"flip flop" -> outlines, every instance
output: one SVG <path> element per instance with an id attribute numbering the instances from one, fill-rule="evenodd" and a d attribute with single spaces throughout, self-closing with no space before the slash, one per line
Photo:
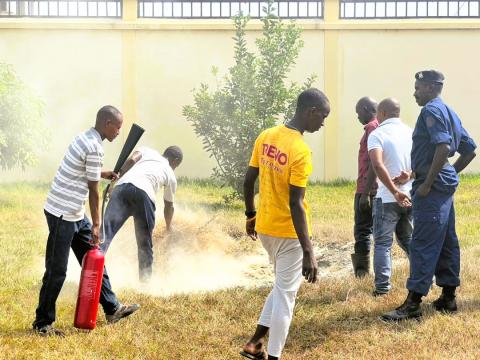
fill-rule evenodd
<path id="1" fill-rule="evenodd" d="M 248 359 L 253 360 L 266 360 L 267 358 L 265 351 L 261 351 L 255 354 L 250 353 L 245 351 L 241 351 L 240 354 Z"/>

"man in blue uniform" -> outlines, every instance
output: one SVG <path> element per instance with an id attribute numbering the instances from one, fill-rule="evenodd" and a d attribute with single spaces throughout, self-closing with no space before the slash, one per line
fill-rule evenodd
<path id="1" fill-rule="evenodd" d="M 434 70 L 416 72 L 415 92 L 414 96 L 418 105 L 423 107 L 416 123 L 412 138 L 413 144 L 411 156 L 412 172 L 410 176 L 415 179 L 412 189 L 414 228 L 410 249 L 410 276 L 407 282 L 408 296 L 404 303 L 396 309 L 381 316 L 386 321 L 396 321 L 420 317 L 422 314 L 420 306 L 422 296 L 426 296 L 435 276 L 436 284 L 442 288 L 442 294 L 433 304 L 437 311 L 456 312 L 455 290 L 460 284 L 459 274 L 460 270 L 460 252 L 458 240 L 455 230 L 455 217 L 453 195 L 459 183 L 458 174 L 474 159 L 476 145 L 463 127 L 457 114 L 439 98 L 442 90 L 444 78 L 443 74 Z M 460 155 L 452 166 L 447 159 L 453 156 L 457 151 Z M 409 178 L 405 173 L 395 180 L 401 183 Z"/>

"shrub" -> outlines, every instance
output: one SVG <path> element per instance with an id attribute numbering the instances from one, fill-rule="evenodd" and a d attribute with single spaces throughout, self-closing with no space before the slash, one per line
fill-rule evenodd
<path id="1" fill-rule="evenodd" d="M 43 120 L 43 104 L 27 87 L 17 76 L 10 65 L 0 63 L 0 167 L 3 169 L 9 169 L 18 166 L 24 168 L 29 165 L 33 165 L 37 159 L 38 152 L 46 146 L 45 131 Z"/>
<path id="2" fill-rule="evenodd" d="M 266 15 L 261 20 L 263 24 L 262 36 L 255 40 L 258 53 L 251 52 L 247 49 L 246 32 L 249 17 L 241 15 L 234 17 L 235 30 L 234 43 L 234 64 L 223 79 L 217 82 L 217 89 L 211 90 L 204 82 L 194 92 L 194 105 L 183 106 L 183 114 L 192 125 L 197 136 L 201 138 L 203 147 L 216 162 L 216 166 L 213 171 L 213 176 L 234 189 L 233 197 L 239 197 L 243 192 L 243 180 L 255 140 L 261 131 L 275 125 L 280 118 L 288 119 L 293 116 L 297 96 L 304 89 L 309 88 L 315 79 L 315 75 L 310 75 L 302 86 L 292 82 L 287 84 L 287 75 L 294 64 L 303 45 L 301 38 L 301 30 L 292 22 L 286 23 L 274 15 L 273 3 L 271 0 L 263 10 Z M 212 72 L 214 76 L 218 77 L 218 69 L 213 67 Z"/>

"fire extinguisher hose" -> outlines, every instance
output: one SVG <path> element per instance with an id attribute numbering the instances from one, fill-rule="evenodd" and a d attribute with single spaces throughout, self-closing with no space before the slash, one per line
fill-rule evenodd
<path id="1" fill-rule="evenodd" d="M 102 242 L 105 241 L 105 226 L 104 217 L 105 209 L 105 205 L 108 200 L 108 192 L 111 185 L 111 183 L 109 183 L 106 188 L 103 194 L 103 198 L 101 210 L 102 231 Z"/>

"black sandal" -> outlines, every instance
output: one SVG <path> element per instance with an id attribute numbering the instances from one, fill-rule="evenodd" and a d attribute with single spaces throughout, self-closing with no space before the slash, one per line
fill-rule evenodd
<path id="1" fill-rule="evenodd" d="M 263 350 L 255 354 L 250 353 L 245 351 L 241 351 L 240 354 L 248 359 L 253 360 L 266 360 L 267 358 L 267 354 Z"/>

